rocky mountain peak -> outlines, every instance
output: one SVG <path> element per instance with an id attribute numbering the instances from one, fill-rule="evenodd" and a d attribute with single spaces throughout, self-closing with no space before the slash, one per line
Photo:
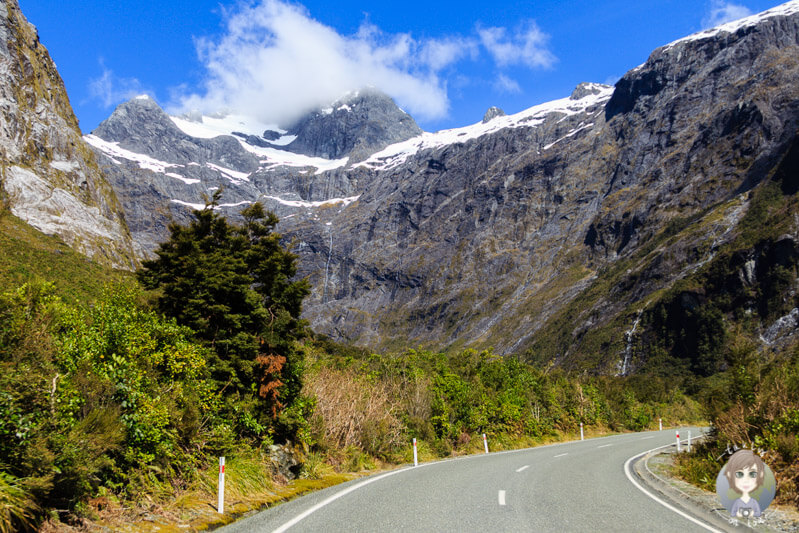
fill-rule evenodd
<path id="1" fill-rule="evenodd" d="M 483 117 L 482 122 L 484 124 L 488 123 L 488 122 L 497 117 L 506 116 L 506 113 L 501 109 L 495 106 L 491 106 L 486 112 Z"/>
<path id="2" fill-rule="evenodd" d="M 122 147 L 142 153 L 148 153 L 147 145 L 154 137 L 163 140 L 175 140 L 187 137 L 173 122 L 166 113 L 151 97 L 142 95 L 134 98 L 117 106 L 113 113 L 96 128 L 91 134 L 109 142 L 119 142 Z"/>
<path id="3" fill-rule="evenodd" d="M 598 83 L 582 82 L 574 90 L 570 96 L 570 100 L 580 100 L 590 95 L 598 95 L 610 88 L 610 86 Z"/>
<path id="4" fill-rule="evenodd" d="M 799 1 L 793 0 L 767 11 L 688 36 L 654 50 L 645 63 L 625 74 L 616 84 L 616 90 L 606 109 L 606 116 L 608 120 L 619 114 L 630 112 L 637 108 L 644 110 L 659 99 L 658 95 L 675 91 L 691 79 L 734 77 L 747 78 L 745 69 L 756 63 L 769 66 L 761 56 L 765 46 L 786 57 L 795 52 L 799 24 Z M 706 86 L 703 94 L 696 93 L 693 97 L 709 97 Z"/>
<path id="5" fill-rule="evenodd" d="M 338 159 L 349 155 L 351 161 L 359 161 L 389 145 L 400 142 L 421 134 L 421 130 L 410 115 L 401 110 L 390 97 L 374 88 L 366 88 L 346 95 L 328 107 L 313 111 L 288 128 L 291 135 L 295 135 L 296 139 L 284 148 L 296 153 L 328 159 Z"/>

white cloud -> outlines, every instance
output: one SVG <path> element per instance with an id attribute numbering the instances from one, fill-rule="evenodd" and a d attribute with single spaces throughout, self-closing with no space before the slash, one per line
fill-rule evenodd
<path id="1" fill-rule="evenodd" d="M 498 92 L 503 93 L 521 93 L 522 90 L 518 82 L 504 74 L 500 73 L 494 83 L 494 87 Z"/>
<path id="2" fill-rule="evenodd" d="M 534 21 L 529 21 L 512 34 L 504 27 L 477 28 L 481 43 L 495 60 L 500 67 L 515 65 L 525 65 L 531 68 L 551 68 L 557 60 L 547 47 L 549 36 L 541 30 Z"/>
<path id="3" fill-rule="evenodd" d="M 456 65 L 463 61 L 477 59 L 486 50 L 500 67 L 519 65 L 532 68 L 551 66 L 555 58 L 546 48 L 547 36 L 532 22 L 511 35 L 502 28 L 477 29 L 477 35 L 446 37 L 420 40 L 407 33 L 388 34 L 370 23 L 364 23 L 355 35 L 344 35 L 314 19 L 303 6 L 276 0 L 262 0 L 226 15 L 226 30 L 219 39 L 198 39 L 197 50 L 206 70 L 206 78 L 202 90 L 176 97 L 170 111 L 176 112 L 194 110 L 209 112 L 228 110 L 254 115 L 266 122 L 275 122 L 286 125 L 311 109 L 329 104 L 349 91 L 372 85 L 392 96 L 399 105 L 419 119 L 428 120 L 446 117 L 449 107 L 448 78 L 457 79 Z M 496 38 L 485 40 L 479 32 L 487 32 Z"/>
<path id="4" fill-rule="evenodd" d="M 476 59 L 479 54 L 479 50 L 477 41 L 473 39 L 458 37 L 451 37 L 439 40 L 434 39 L 423 43 L 420 52 L 420 57 L 423 63 L 429 65 L 430 68 L 437 71 L 453 64 L 464 58 Z"/>
<path id="5" fill-rule="evenodd" d="M 104 108 L 109 108 L 123 101 L 125 101 L 148 91 L 144 90 L 139 80 L 135 78 L 121 78 L 116 76 L 113 71 L 105 67 L 104 61 L 101 58 L 100 63 L 103 72 L 101 76 L 90 80 L 88 87 L 90 98 L 100 101 Z"/>
<path id="6" fill-rule="evenodd" d="M 752 11 L 745 6 L 721 0 L 713 0 L 708 15 L 704 18 L 702 23 L 705 29 L 715 27 L 725 23 L 740 19 L 752 15 Z"/>

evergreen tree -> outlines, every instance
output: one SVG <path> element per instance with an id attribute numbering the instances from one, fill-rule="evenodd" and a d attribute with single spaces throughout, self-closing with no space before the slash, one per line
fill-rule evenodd
<path id="1" fill-rule="evenodd" d="M 300 318 L 302 300 L 309 292 L 308 280 L 292 281 L 296 273 L 296 256 L 281 246 L 279 234 L 274 231 L 279 219 L 272 213 L 265 211 L 260 203 L 253 204 L 242 211 L 244 225 L 232 224 L 215 211 L 220 196 L 217 192 L 205 209 L 193 211 L 195 219 L 187 226 L 170 224 L 170 238 L 156 250 L 157 259 L 144 262 L 137 276 L 147 289 L 161 289 L 157 299 L 158 309 L 167 316 L 175 317 L 179 324 L 187 326 L 212 348 L 215 357 L 208 363 L 214 379 L 228 392 L 260 395 L 273 418 L 296 398 L 301 388 L 302 362 L 292 343 L 305 334 L 305 324 Z"/>

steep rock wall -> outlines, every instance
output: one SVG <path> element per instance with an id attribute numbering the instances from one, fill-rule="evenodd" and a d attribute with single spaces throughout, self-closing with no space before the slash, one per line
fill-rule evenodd
<path id="1" fill-rule="evenodd" d="M 101 174 L 91 150 L 84 143 L 61 79 L 47 51 L 40 42 L 36 30 L 23 16 L 16 0 L 7 0 L 0 5 L 0 170 L 4 208 L 44 233 L 57 235 L 74 248 L 98 261 L 120 268 L 134 269 L 137 260 L 133 251 L 133 243 L 113 190 Z"/>

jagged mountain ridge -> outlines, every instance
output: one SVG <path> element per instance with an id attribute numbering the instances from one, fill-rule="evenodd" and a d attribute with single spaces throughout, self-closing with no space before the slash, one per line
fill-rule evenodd
<path id="1" fill-rule="evenodd" d="M 137 262 L 132 240 L 113 191 L 100 172 L 93 153 L 84 143 L 62 81 L 46 49 L 40 42 L 35 28 L 27 22 L 16 0 L 0 3 L 0 162 L 0 200 L 11 213 L 45 233 L 57 235 L 72 247 L 100 262 L 121 268 L 133 269 Z"/>
<path id="2" fill-rule="evenodd" d="M 364 345 L 399 348 L 416 344 L 436 347 L 493 346 L 502 353 L 519 352 L 534 344 L 536 333 L 576 296 L 596 286 L 602 271 L 641 251 L 677 219 L 699 223 L 694 235 L 663 248 L 656 265 L 646 265 L 646 282 L 632 273 L 575 322 L 573 335 L 606 321 L 703 265 L 710 253 L 734 237 L 736 225 L 748 208 L 746 192 L 763 180 L 787 151 L 799 125 L 797 2 L 790 2 L 766 14 L 683 39 L 654 51 L 646 63 L 626 74 L 613 89 L 590 84 L 579 87 L 570 98 L 461 129 L 417 135 L 357 161 L 312 159 L 299 163 L 280 159 L 286 152 L 251 146 L 240 136 L 235 155 L 215 154 L 196 139 L 181 140 L 192 147 L 186 160 L 174 158 L 170 144 L 161 155 L 171 170 L 148 171 L 133 159 L 105 161 L 126 207 L 134 235 L 140 234 L 132 209 L 146 201 L 154 243 L 164 228 L 151 214 L 166 209 L 175 217 L 187 205 L 200 205 L 202 194 L 225 182 L 224 203 L 229 207 L 260 199 L 281 216 L 281 231 L 296 242 L 303 274 L 310 276 L 315 289 L 304 311 L 317 331 Z M 241 150 L 254 154 L 259 168 L 236 167 Z M 136 148 L 128 138 L 106 139 L 123 147 Z M 156 135 L 150 141 L 153 156 L 160 141 Z"/>

